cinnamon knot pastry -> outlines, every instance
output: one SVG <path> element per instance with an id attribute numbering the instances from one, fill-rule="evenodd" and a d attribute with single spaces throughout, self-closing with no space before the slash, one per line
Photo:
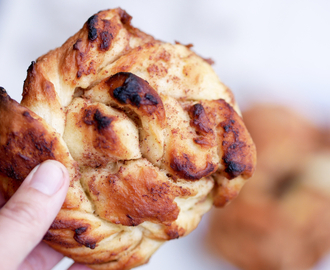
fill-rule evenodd
<path id="1" fill-rule="evenodd" d="M 23 98 L 20 104 L 12 100 L 2 88 L 0 92 L 0 186 L 7 199 L 16 191 L 20 184 L 35 166 L 48 159 L 59 160 L 69 170 L 71 182 L 66 199 L 61 210 L 44 238 L 45 242 L 58 251 L 93 269 L 129 269 L 147 262 L 152 253 L 165 241 L 187 235 L 197 226 L 202 216 L 212 205 L 223 206 L 237 195 L 245 181 L 254 171 L 256 160 L 255 147 L 243 122 L 231 91 L 220 81 L 207 61 L 197 55 L 186 46 L 159 41 L 132 26 L 130 15 L 119 8 L 100 12 L 88 19 L 81 30 L 69 39 L 60 47 L 47 53 L 31 63 L 24 85 Z"/>

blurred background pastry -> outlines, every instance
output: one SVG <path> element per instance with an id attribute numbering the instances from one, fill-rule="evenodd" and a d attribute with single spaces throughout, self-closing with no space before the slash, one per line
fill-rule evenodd
<path id="1" fill-rule="evenodd" d="M 289 270 L 294 269 L 309 269 L 317 263 L 330 249 L 330 151 L 324 140 L 325 132 L 288 107 L 269 104 L 257 104 L 243 114 L 246 124 L 256 144 L 258 156 L 258 163 L 256 172 L 250 182 L 242 190 L 238 198 L 223 209 L 213 212 L 211 219 L 211 228 L 208 234 L 209 248 L 213 253 L 224 257 L 242 269 L 250 270 L 259 269 Z"/>

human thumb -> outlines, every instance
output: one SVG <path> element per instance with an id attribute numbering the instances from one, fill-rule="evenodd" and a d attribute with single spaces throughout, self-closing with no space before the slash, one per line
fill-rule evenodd
<path id="1" fill-rule="evenodd" d="M 65 167 L 57 161 L 49 160 L 34 168 L 24 181 L 16 192 L 0 211 L 0 259 L 3 269 L 16 269 L 23 261 L 26 257 L 42 239 L 59 211 L 64 201 L 67 191 L 69 183 L 69 176 Z"/>

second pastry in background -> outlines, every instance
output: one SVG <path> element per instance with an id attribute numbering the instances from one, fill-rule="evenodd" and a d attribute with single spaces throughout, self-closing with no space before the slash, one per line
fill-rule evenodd
<path id="1" fill-rule="evenodd" d="M 243 114 L 246 125 L 256 144 L 258 156 L 257 170 L 250 182 L 243 188 L 238 198 L 225 208 L 214 212 L 211 218 L 211 228 L 208 239 L 208 244 L 214 254 L 225 258 L 242 269 L 247 270 L 264 269 L 277 270 L 310 269 L 330 248 L 330 215 L 328 210 L 330 206 L 330 185 L 329 181 L 330 169 L 330 153 L 323 130 L 320 130 L 310 122 L 297 113 L 283 106 L 264 104 L 255 106 Z"/>

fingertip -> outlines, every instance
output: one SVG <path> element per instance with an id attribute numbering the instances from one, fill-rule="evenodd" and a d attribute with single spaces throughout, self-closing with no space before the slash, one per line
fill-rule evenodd
<path id="1" fill-rule="evenodd" d="M 63 174 L 63 177 L 67 179 L 65 180 L 69 180 L 69 173 L 67 168 L 60 162 L 56 160 L 47 160 L 42 163 L 43 164 L 48 164 L 48 163 L 52 165 L 50 166 L 55 166 L 59 168 L 59 170 L 60 168 Z"/>
<path id="2" fill-rule="evenodd" d="M 69 175 L 67 170 L 65 166 L 59 162 L 54 160 L 47 160 L 39 165 L 31 177 L 31 179 L 28 184 L 31 187 L 39 191 L 48 196 L 52 196 L 65 186 L 69 180 Z"/>

